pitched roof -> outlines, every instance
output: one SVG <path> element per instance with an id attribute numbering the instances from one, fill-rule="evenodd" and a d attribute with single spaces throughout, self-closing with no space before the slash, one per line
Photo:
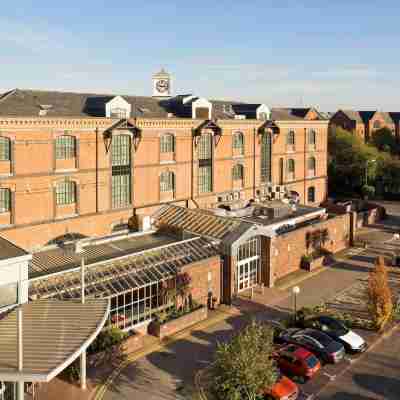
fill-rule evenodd
<path id="1" fill-rule="evenodd" d="M 10 242 L 2 237 L 0 237 L 0 260 L 3 260 L 18 257 L 24 256 L 29 254 L 28 252 Z"/>
<path id="2" fill-rule="evenodd" d="M 161 227 L 165 226 L 194 234 L 208 237 L 219 240 L 224 240 L 234 231 L 240 228 L 241 224 L 245 224 L 247 229 L 248 224 L 229 218 L 221 217 L 202 209 L 190 209 L 173 205 L 166 205 L 156 212 L 153 216 L 156 226 Z"/>
<path id="3" fill-rule="evenodd" d="M 76 93 L 70 92 L 14 89 L 0 95 L 0 116 L 15 117 L 28 117 L 39 116 L 39 111 L 45 107 L 47 117 L 74 117 L 78 118 L 99 117 L 105 117 L 105 104 L 118 95 L 110 94 Z M 191 95 L 179 95 L 166 99 L 160 99 L 148 96 L 133 96 L 121 95 L 131 106 L 131 117 L 154 118 L 167 118 L 171 117 L 182 118 L 192 118 L 191 104 L 199 97 L 193 96 L 187 103 L 183 103 L 184 99 Z M 212 104 L 212 118 L 219 119 L 234 119 L 236 115 L 244 115 L 248 118 L 256 119 L 256 111 L 260 104 L 245 103 L 236 101 L 216 100 L 209 100 Z M 311 108 L 273 108 L 271 118 L 275 120 L 287 121 L 296 120 L 302 120 Z"/>

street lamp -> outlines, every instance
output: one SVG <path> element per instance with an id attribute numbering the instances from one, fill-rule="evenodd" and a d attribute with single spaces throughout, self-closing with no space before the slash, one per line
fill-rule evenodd
<path id="1" fill-rule="evenodd" d="M 374 159 L 370 160 L 368 160 L 366 161 L 365 176 L 365 184 L 367 187 L 368 183 L 368 164 L 370 163 L 372 164 L 376 162 L 376 160 Z"/>
<path id="2" fill-rule="evenodd" d="M 297 314 L 297 296 L 300 292 L 300 288 L 298 286 L 294 286 L 292 289 L 293 298 L 294 302 L 294 321 L 296 324 Z"/>

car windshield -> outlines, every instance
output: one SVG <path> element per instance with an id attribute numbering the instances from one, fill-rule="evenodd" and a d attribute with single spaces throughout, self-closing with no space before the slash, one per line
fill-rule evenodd
<path id="1" fill-rule="evenodd" d="M 339 335 L 340 336 L 347 334 L 349 331 L 342 323 L 334 319 L 328 318 L 322 318 L 321 320 L 321 324 L 325 325 L 328 327 L 329 331 L 333 331 Z"/>
<path id="2" fill-rule="evenodd" d="M 313 355 L 311 355 L 304 360 L 309 368 L 314 368 L 318 363 L 318 359 Z"/>
<path id="3" fill-rule="evenodd" d="M 313 332 L 307 332 L 307 335 L 311 336 L 312 338 L 316 340 L 322 345 L 326 347 L 327 346 L 332 342 L 332 339 L 324 333 L 316 331 L 311 331 Z"/>

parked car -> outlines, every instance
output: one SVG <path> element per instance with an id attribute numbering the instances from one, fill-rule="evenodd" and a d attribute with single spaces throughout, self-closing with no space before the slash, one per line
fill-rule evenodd
<path id="1" fill-rule="evenodd" d="M 316 356 L 306 349 L 302 347 L 293 344 L 289 344 L 280 348 L 275 352 L 274 357 L 280 370 L 286 375 L 300 377 L 304 379 L 309 379 L 313 376 L 320 370 L 321 366 L 320 362 Z"/>
<path id="2" fill-rule="evenodd" d="M 271 388 L 264 390 L 264 400 L 296 400 L 299 395 L 299 389 L 297 385 L 291 380 L 287 377 L 283 375 L 280 375 L 276 383 Z"/>
<path id="3" fill-rule="evenodd" d="M 363 338 L 353 331 L 348 328 L 340 321 L 332 317 L 328 316 L 319 316 L 314 318 L 306 319 L 303 323 L 304 327 L 307 327 L 319 330 L 326 334 L 336 341 L 342 343 L 348 352 L 361 352 L 366 351 L 367 345 Z"/>
<path id="4" fill-rule="evenodd" d="M 295 344 L 305 348 L 313 353 L 326 363 L 337 363 L 342 360 L 345 354 L 345 350 L 342 344 L 337 342 L 323 332 L 313 329 L 305 329 L 291 328 L 281 333 L 280 338 L 283 342 L 290 344 Z"/>

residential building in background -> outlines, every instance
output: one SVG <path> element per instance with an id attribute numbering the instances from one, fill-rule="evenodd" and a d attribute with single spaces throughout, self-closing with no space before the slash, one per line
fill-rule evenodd
<path id="1" fill-rule="evenodd" d="M 389 129 L 398 139 L 400 136 L 400 127 L 399 123 L 400 119 L 400 113 L 393 112 L 373 111 L 338 110 L 330 119 L 330 127 L 340 127 L 357 135 L 362 139 L 367 142 L 370 140 L 374 131 L 384 128 Z"/>

